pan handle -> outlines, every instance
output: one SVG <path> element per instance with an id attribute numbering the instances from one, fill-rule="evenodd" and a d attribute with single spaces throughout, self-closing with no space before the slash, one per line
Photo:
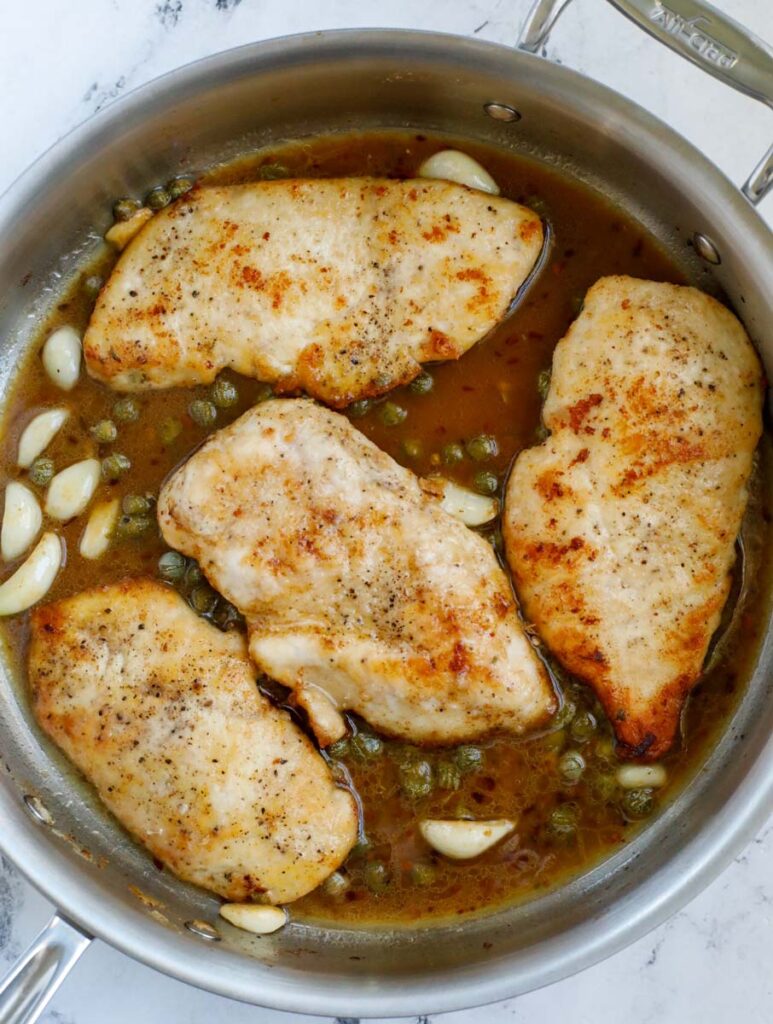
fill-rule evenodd
<path id="1" fill-rule="evenodd" d="M 703 0 L 668 0 L 667 4 L 657 0 L 608 0 L 611 4 L 655 38 L 715 77 L 743 93 L 773 108 L 773 50 L 759 38 Z M 570 0 L 535 0 L 522 29 L 518 44 L 520 48 L 532 53 L 541 53 L 556 22 Z M 741 189 L 749 201 L 756 205 L 773 186 L 773 145 Z"/>
<path id="2" fill-rule="evenodd" d="M 55 915 L 25 951 L 6 976 L 0 980 L 0 1024 L 34 1024 L 73 966 L 89 945 L 92 939 L 60 916 Z"/>

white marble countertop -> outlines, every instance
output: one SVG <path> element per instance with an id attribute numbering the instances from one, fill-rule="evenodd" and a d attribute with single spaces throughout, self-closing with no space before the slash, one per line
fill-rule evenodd
<path id="1" fill-rule="evenodd" d="M 244 42 L 311 29 L 378 25 L 443 30 L 513 44 L 529 0 L 328 0 L 324 3 L 299 0 L 32 0 L 26 3 L 3 3 L 3 29 L 0 35 L 0 89 L 3 135 L 0 153 L 0 192 L 41 152 L 65 132 L 116 97 L 166 71 L 194 59 Z M 574 1024 L 721 1024 L 734 1019 L 750 1024 L 773 1022 L 773 821 L 712 886 L 666 924 L 608 961 L 551 987 L 493 1007 L 446 1015 L 443 1024 L 570 1022 Z M 765 150 L 773 133 L 770 111 L 725 88 L 642 35 L 601 0 L 576 0 L 557 27 L 549 48 L 550 56 L 600 79 L 654 112 L 696 144 L 736 182 L 742 181 Z M 42 1020 L 47 1024 L 129 1024 L 208 1024 L 216 1017 L 234 1024 L 298 1024 L 309 1019 L 245 1006 L 189 988 L 135 963 L 97 942 L 65 983 Z M 45 922 L 52 908 L 6 863 L 0 861 L 0 973 Z M 772 0 L 713 0 L 736 19 L 770 41 L 773 34 Z M 773 196 L 763 206 L 763 214 L 773 223 Z"/>

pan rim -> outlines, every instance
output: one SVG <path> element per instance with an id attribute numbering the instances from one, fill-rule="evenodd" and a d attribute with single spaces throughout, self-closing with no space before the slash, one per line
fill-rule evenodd
<path id="1" fill-rule="evenodd" d="M 280 984 L 276 973 L 254 962 L 249 971 L 240 971 L 207 947 L 158 926 L 151 937 L 147 916 L 142 911 L 103 905 L 97 890 L 74 879 L 69 860 L 24 812 L 14 784 L 0 786 L 0 809 L 9 826 L 0 833 L 0 848 L 38 890 L 77 925 L 135 959 L 180 980 L 227 997 L 280 1010 L 322 1015 L 393 1016 L 408 1013 L 438 1013 L 491 1003 L 546 985 L 583 969 L 622 949 L 670 916 L 713 880 L 761 826 L 773 807 L 773 736 L 713 821 L 707 822 L 669 865 L 670 886 L 664 887 L 658 878 L 645 880 L 638 911 L 626 910 L 622 920 L 588 921 L 551 939 L 525 964 L 502 970 L 502 960 L 476 966 L 477 981 L 460 972 L 443 978 L 441 986 L 431 975 L 415 982 L 402 977 L 386 978 L 377 986 L 351 979 L 345 992 L 321 991 L 314 985 Z M 762 275 L 769 277 L 773 293 L 773 257 L 769 255 L 770 232 L 760 216 L 715 166 L 673 130 L 637 105 L 584 75 L 502 45 L 449 34 L 409 30 L 351 29 L 293 35 L 246 45 L 195 61 L 143 85 L 82 123 L 49 149 L 0 196 L 0 232 L 10 224 L 29 196 L 44 186 L 60 162 L 87 138 L 97 138 L 130 113 L 139 114 L 158 97 L 188 87 L 206 88 L 208 78 L 229 69 L 256 75 L 279 60 L 303 62 L 355 51 L 358 58 L 399 48 L 449 63 L 477 61 L 484 67 L 499 58 L 511 62 L 514 82 L 520 67 L 539 74 L 559 91 L 571 91 L 576 102 L 590 101 L 627 119 L 644 138 L 667 148 L 682 165 L 700 169 L 713 180 L 715 215 L 733 219 L 749 236 L 750 259 L 757 248 Z M 770 634 L 760 650 L 759 661 L 773 656 Z"/>

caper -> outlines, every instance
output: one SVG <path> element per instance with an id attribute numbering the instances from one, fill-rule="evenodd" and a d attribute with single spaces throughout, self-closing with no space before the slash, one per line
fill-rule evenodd
<path id="1" fill-rule="evenodd" d="M 378 737 L 371 734 L 361 732 L 351 738 L 350 745 L 352 754 L 359 759 L 366 760 L 380 756 L 383 752 L 384 746 L 382 740 Z"/>
<path id="2" fill-rule="evenodd" d="M 441 451 L 442 462 L 447 465 L 454 465 L 460 463 L 464 458 L 465 454 L 462 445 L 455 442 L 444 445 Z"/>
<path id="3" fill-rule="evenodd" d="M 372 406 L 371 400 L 367 399 L 361 399 L 353 402 L 347 407 L 346 411 L 351 418 L 361 418 L 369 412 Z"/>
<path id="4" fill-rule="evenodd" d="M 157 424 L 157 432 L 160 440 L 165 446 L 169 446 L 175 441 L 182 431 L 182 424 L 178 419 L 171 417 L 166 417 Z"/>
<path id="5" fill-rule="evenodd" d="M 128 220 L 140 209 L 142 204 L 137 199 L 125 197 L 117 200 L 113 206 L 113 214 L 116 221 L 124 221 Z"/>
<path id="6" fill-rule="evenodd" d="M 254 398 L 254 404 L 259 404 L 273 397 L 273 391 L 272 386 L 264 382 L 261 382 L 258 387 L 257 391 Z"/>
<path id="7" fill-rule="evenodd" d="M 580 743 L 586 743 L 593 735 L 597 726 L 596 720 L 592 713 L 584 711 L 578 713 L 573 719 L 569 728 L 570 735 L 575 742 Z"/>
<path id="8" fill-rule="evenodd" d="M 29 471 L 29 477 L 32 482 L 39 486 L 47 486 L 55 474 L 55 462 L 50 458 L 42 456 L 35 459 L 31 465 Z"/>
<path id="9" fill-rule="evenodd" d="M 415 439 L 406 439 L 402 441 L 401 447 L 402 451 L 407 458 L 414 459 L 420 458 L 422 451 L 422 443 Z"/>
<path id="10" fill-rule="evenodd" d="M 363 879 L 365 884 L 370 891 L 375 894 L 382 894 L 388 887 L 391 880 L 389 868 L 383 861 L 374 860 L 368 862 L 363 869 Z"/>
<path id="11" fill-rule="evenodd" d="M 205 428 L 211 427 L 215 422 L 217 418 L 217 408 L 211 401 L 200 399 L 196 399 L 191 402 L 188 407 L 188 412 L 192 420 L 199 426 Z"/>
<path id="12" fill-rule="evenodd" d="M 239 399 L 239 394 L 235 385 L 230 381 L 224 378 L 218 378 L 211 387 L 210 392 L 211 400 L 217 408 L 223 409 L 228 408 L 236 404 Z"/>
<path id="13" fill-rule="evenodd" d="M 578 813 L 575 805 L 566 803 L 557 806 L 551 814 L 548 823 L 548 828 L 553 835 L 562 838 L 568 838 L 574 835 L 576 831 L 578 823 Z"/>
<path id="14" fill-rule="evenodd" d="M 104 283 L 104 279 L 100 276 L 96 275 L 90 275 L 83 280 L 82 285 L 82 289 L 86 296 L 93 299 L 98 295 Z"/>
<path id="15" fill-rule="evenodd" d="M 465 445 L 467 454 L 475 461 L 479 462 L 486 461 L 496 456 L 499 450 L 497 440 L 491 435 L 482 434 L 468 440 Z"/>
<path id="16" fill-rule="evenodd" d="M 213 589 L 206 584 L 201 584 L 193 588 L 189 595 L 189 601 L 192 607 L 197 613 L 202 614 L 208 613 L 212 611 L 217 601 L 217 595 Z"/>
<path id="17" fill-rule="evenodd" d="M 639 820 L 647 817 L 652 814 L 655 807 L 655 800 L 651 789 L 645 788 L 628 790 L 625 794 L 621 802 L 621 808 L 626 818 L 630 820 Z"/>
<path id="18" fill-rule="evenodd" d="M 543 400 L 546 398 L 551 382 L 551 369 L 545 369 L 539 372 L 537 380 L 537 389 L 539 394 Z"/>
<path id="19" fill-rule="evenodd" d="M 433 776 L 431 764 L 424 760 L 415 760 L 400 766 L 400 780 L 403 791 L 412 800 L 420 799 L 429 795 L 433 787 Z"/>
<path id="20" fill-rule="evenodd" d="M 558 768 L 562 782 L 568 785 L 576 784 L 580 779 L 585 769 L 585 761 L 582 755 L 579 751 L 570 750 L 565 752 L 560 759 L 558 763 Z"/>
<path id="21" fill-rule="evenodd" d="M 430 373 L 426 371 L 421 371 L 417 377 L 409 384 L 409 390 L 415 394 L 420 395 L 429 393 L 434 388 L 434 379 Z"/>
<path id="22" fill-rule="evenodd" d="M 573 719 L 577 711 L 576 704 L 570 699 L 564 696 L 563 702 L 554 719 L 554 724 L 557 729 L 564 729 Z"/>
<path id="23" fill-rule="evenodd" d="M 432 865 L 428 864 L 416 863 L 410 868 L 410 878 L 412 883 L 417 886 L 425 887 L 433 884 L 437 876 L 437 869 Z"/>
<path id="24" fill-rule="evenodd" d="M 200 583 L 204 579 L 203 574 L 198 564 L 194 560 L 189 560 L 185 573 L 185 582 L 187 586 L 192 587 Z"/>
<path id="25" fill-rule="evenodd" d="M 480 748 L 472 745 L 463 745 L 456 748 L 453 756 L 455 764 L 463 774 L 466 774 L 477 771 L 482 767 L 484 760 L 484 753 Z"/>
<path id="26" fill-rule="evenodd" d="M 436 774 L 437 783 L 439 788 L 445 790 L 458 790 L 461 784 L 461 771 L 458 765 L 452 762 L 443 760 L 437 765 Z"/>
<path id="27" fill-rule="evenodd" d="M 195 183 L 193 179 L 183 176 L 171 179 L 167 184 L 166 187 L 171 199 L 176 199 L 190 191 L 193 187 Z"/>
<path id="28" fill-rule="evenodd" d="M 110 481 L 116 481 L 131 468 L 131 461 L 127 456 L 121 453 L 114 453 L 102 460 L 101 466 L 103 478 Z"/>
<path id="29" fill-rule="evenodd" d="M 130 396 L 125 396 L 117 401 L 113 406 L 112 413 L 114 418 L 120 422 L 134 422 L 138 420 L 140 415 L 140 406 L 136 399 Z"/>
<path id="30" fill-rule="evenodd" d="M 337 871 L 331 874 L 322 884 L 322 888 L 326 895 L 333 897 L 339 896 L 349 888 L 350 884 L 346 876 Z"/>
<path id="31" fill-rule="evenodd" d="M 134 494 L 124 495 L 122 502 L 122 512 L 128 515 L 145 515 L 150 511 L 152 504 L 148 498 L 142 495 Z"/>
<path id="32" fill-rule="evenodd" d="M 343 737 L 325 748 L 327 754 L 334 759 L 339 760 L 347 756 L 349 752 L 349 737 Z"/>
<path id="33" fill-rule="evenodd" d="M 162 186 L 157 186 L 149 191 L 145 198 L 145 205 L 155 211 L 162 209 L 170 203 L 172 198 L 168 190 Z"/>
<path id="34" fill-rule="evenodd" d="M 259 169 L 259 177 L 263 180 L 275 180 L 290 177 L 290 170 L 285 166 L 279 163 L 272 163 L 263 164 Z"/>
<path id="35" fill-rule="evenodd" d="M 114 442 L 116 440 L 118 433 L 115 423 L 109 419 L 103 419 L 94 424 L 90 429 L 90 433 L 98 443 L 105 444 Z"/>
<path id="36" fill-rule="evenodd" d="M 235 606 L 223 599 L 219 599 L 213 615 L 213 620 L 218 627 L 224 631 L 243 628 L 244 624 L 244 618 Z"/>
<path id="37" fill-rule="evenodd" d="M 451 817 L 457 820 L 475 820 L 477 816 L 475 811 L 468 805 L 460 801 L 453 809 Z"/>
<path id="38" fill-rule="evenodd" d="M 481 471 L 475 474 L 473 481 L 475 489 L 481 494 L 490 495 L 495 494 L 499 487 L 499 480 L 496 474 L 490 471 Z"/>
<path id="39" fill-rule="evenodd" d="M 157 569 L 159 576 L 166 581 L 172 583 L 180 582 L 185 574 L 187 562 L 186 558 L 179 552 L 172 550 L 164 553 L 159 559 Z"/>
<path id="40" fill-rule="evenodd" d="M 380 408 L 380 417 L 383 424 L 389 427 L 398 425 L 406 419 L 407 415 L 407 410 L 392 401 L 386 401 Z"/>
<path id="41" fill-rule="evenodd" d="M 544 424 L 540 423 L 535 431 L 535 438 L 538 443 L 541 443 L 545 440 L 550 436 L 550 431 Z"/>
<path id="42" fill-rule="evenodd" d="M 116 528 L 116 535 L 120 538 L 136 538 L 143 535 L 150 529 L 153 524 L 153 518 L 147 515 L 128 515 L 124 513 L 119 519 Z"/>

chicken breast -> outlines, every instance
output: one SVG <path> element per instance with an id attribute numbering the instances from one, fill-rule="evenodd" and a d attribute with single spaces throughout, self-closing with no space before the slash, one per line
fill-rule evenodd
<path id="1" fill-rule="evenodd" d="M 166 542 L 198 560 L 209 581 L 247 616 L 250 655 L 264 672 L 294 690 L 297 701 L 307 709 L 322 744 L 338 738 L 345 730 L 337 710 L 353 709 L 384 733 L 421 743 L 449 744 L 472 739 L 499 729 L 518 733 L 544 722 L 556 704 L 548 678 L 521 626 L 507 580 L 487 542 L 441 509 L 438 499 L 423 491 L 415 475 L 398 465 L 341 416 L 305 399 L 274 399 L 255 407 L 227 428 L 216 432 L 167 482 L 159 496 L 158 519 Z"/>
<path id="2" fill-rule="evenodd" d="M 96 787 L 101 799 L 131 833 L 180 878 L 209 889 L 230 900 L 260 899 L 274 903 L 290 902 L 313 889 L 343 861 L 357 838 L 358 821 L 353 795 L 335 785 L 326 764 L 299 727 L 258 692 L 243 636 L 222 632 L 197 616 L 174 590 L 153 580 L 133 579 L 94 589 L 32 612 L 29 676 L 34 712 L 43 729 Z"/>
<path id="3" fill-rule="evenodd" d="M 526 615 L 565 667 L 596 690 L 628 755 L 656 759 L 673 744 L 685 698 L 697 679 L 729 591 L 735 544 L 745 506 L 754 450 L 761 433 L 761 380 L 758 359 L 740 323 L 723 305 L 695 289 L 620 277 L 600 279 L 587 293 L 584 309 L 555 350 L 551 384 L 542 415 L 552 435 L 539 446 L 519 454 L 508 484 L 504 522 L 506 551 Z"/>
<path id="4" fill-rule="evenodd" d="M 275 385 L 280 392 L 301 389 L 337 408 L 360 398 L 380 394 L 415 377 L 423 361 L 456 359 L 486 334 L 505 313 L 537 260 L 544 239 L 539 216 L 511 201 L 446 181 L 347 178 L 273 181 L 234 186 L 197 188 L 153 217 L 123 253 L 100 296 L 84 339 L 84 354 L 90 375 L 117 389 L 130 391 L 207 383 L 225 366 Z"/>

